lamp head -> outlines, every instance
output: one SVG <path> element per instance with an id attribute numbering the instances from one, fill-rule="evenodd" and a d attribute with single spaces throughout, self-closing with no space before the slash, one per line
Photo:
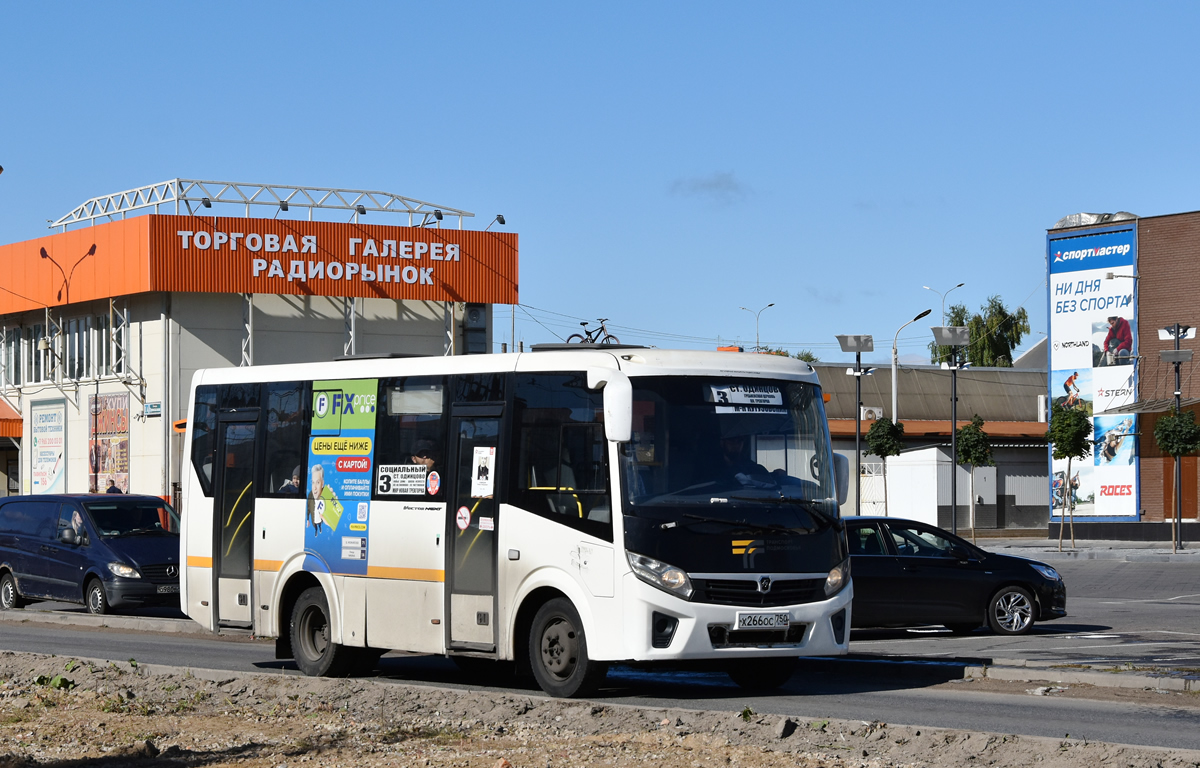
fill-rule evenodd
<path id="1" fill-rule="evenodd" d="M 927 316 L 931 313 L 932 309 L 927 309 L 916 316 L 913 321 L 919 320 Z"/>
<path id="2" fill-rule="evenodd" d="M 212 207 L 211 199 L 207 197 L 203 197 L 201 200 L 202 206 L 207 209 Z"/>
<path id="3" fill-rule="evenodd" d="M 436 208 L 433 212 L 434 218 L 438 221 L 443 221 L 443 215 L 441 211 Z"/>
<path id="4" fill-rule="evenodd" d="M 355 208 L 356 213 L 360 215 L 365 215 L 367 212 L 364 205 L 358 204 Z"/>
<path id="5" fill-rule="evenodd" d="M 504 216 L 501 214 L 497 214 L 496 217 L 496 221 L 502 226 L 506 224 Z"/>
<path id="6" fill-rule="evenodd" d="M 289 204 L 287 200 L 281 200 L 279 203 L 279 209 L 284 212 L 287 212 L 289 209 Z"/>
<path id="7" fill-rule="evenodd" d="M 48 259 L 50 258 L 44 247 L 43 246 L 40 250 L 40 257 L 43 259 Z"/>

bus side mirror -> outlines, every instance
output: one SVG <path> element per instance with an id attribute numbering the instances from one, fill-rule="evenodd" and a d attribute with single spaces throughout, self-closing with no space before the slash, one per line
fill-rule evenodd
<path id="1" fill-rule="evenodd" d="M 588 389 L 602 389 L 603 399 L 605 436 L 609 442 L 629 442 L 632 437 L 632 385 L 628 376 L 622 372 L 614 369 L 589 369 L 588 374 Z"/>
<path id="2" fill-rule="evenodd" d="M 850 470 L 849 459 L 842 454 L 834 453 L 834 470 L 837 498 L 839 506 L 845 504 L 847 500 Z"/>

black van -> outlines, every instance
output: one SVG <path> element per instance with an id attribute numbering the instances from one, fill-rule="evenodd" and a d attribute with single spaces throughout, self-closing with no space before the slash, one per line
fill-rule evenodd
<path id="1" fill-rule="evenodd" d="M 178 605 L 179 583 L 179 518 L 171 506 L 158 497 L 120 494 L 16 496 L 0 499 L 0 610 L 13 610 L 38 599 L 84 603 L 92 614 L 104 614 L 112 609 L 152 605 Z"/>

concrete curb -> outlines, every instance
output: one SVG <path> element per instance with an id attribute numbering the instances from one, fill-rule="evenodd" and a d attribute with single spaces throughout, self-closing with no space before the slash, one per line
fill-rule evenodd
<path id="1" fill-rule="evenodd" d="M 1166 690 L 1183 692 L 1200 690 L 1200 675 L 1184 674 L 1179 670 L 1138 668 L 1128 669 L 1120 667 L 1101 668 L 1014 659 L 944 658 L 873 656 L 864 654 L 841 657 L 824 657 L 800 660 L 802 664 L 816 662 L 835 670 L 839 668 L 859 674 L 878 674 L 885 669 L 889 673 L 904 677 L 924 677 L 944 680 L 982 678 L 1007 681 L 1085 684 L 1099 687 Z"/>
<path id="2" fill-rule="evenodd" d="M 214 633 L 189 619 L 182 619 L 109 615 L 94 615 L 86 613 L 16 610 L 14 611 L 0 611 L 0 622 L 11 623 L 38 623 L 69 626 L 80 626 L 98 628 L 107 628 L 145 632 L 155 632 L 198 635 L 210 635 Z M 231 629 L 227 628 L 220 631 L 220 635 L 249 637 L 253 634 L 249 630 Z"/>

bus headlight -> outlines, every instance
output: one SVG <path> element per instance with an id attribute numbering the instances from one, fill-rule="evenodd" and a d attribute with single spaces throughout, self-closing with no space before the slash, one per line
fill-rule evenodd
<path id="1" fill-rule="evenodd" d="M 850 574 L 850 561 L 848 557 L 847 559 L 829 571 L 825 584 L 824 589 L 826 596 L 831 596 L 841 590 L 849 580 Z"/>
<path id="2" fill-rule="evenodd" d="M 637 577 L 646 583 L 687 600 L 693 593 L 693 588 L 689 577 L 683 570 L 648 557 L 627 551 L 627 558 L 631 568 Z"/>
<path id="3" fill-rule="evenodd" d="M 136 579 L 141 577 L 139 572 L 134 568 L 123 563 L 117 562 L 110 562 L 107 567 L 113 574 L 120 577 Z"/>

